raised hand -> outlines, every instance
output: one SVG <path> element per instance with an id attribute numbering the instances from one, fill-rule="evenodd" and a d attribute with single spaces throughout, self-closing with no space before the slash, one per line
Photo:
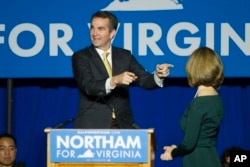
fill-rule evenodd
<path id="1" fill-rule="evenodd" d="M 156 73 L 159 78 L 163 78 L 167 77 L 170 73 L 170 68 L 175 66 L 171 64 L 158 64 L 156 67 Z"/>
<path id="2" fill-rule="evenodd" d="M 134 73 L 126 71 L 118 75 L 112 77 L 111 80 L 111 86 L 122 85 L 129 85 L 137 79 L 137 77 Z"/>

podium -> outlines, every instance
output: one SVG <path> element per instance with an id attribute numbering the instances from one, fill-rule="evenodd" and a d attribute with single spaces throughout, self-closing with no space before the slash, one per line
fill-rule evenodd
<path id="1" fill-rule="evenodd" d="M 102 129 L 88 129 L 90 130 L 82 129 L 55 129 L 47 128 L 44 130 L 47 135 L 47 167 L 83 167 L 81 166 L 88 167 L 154 167 L 154 152 L 156 148 L 155 140 L 154 135 L 154 129 L 138 129 L 126 130 Z M 107 158 L 103 158 L 104 161 L 98 161 L 100 160 L 95 161 L 90 159 L 89 161 L 82 161 L 77 159 L 77 162 L 69 160 L 57 161 L 52 160 L 55 155 L 58 156 L 59 153 L 54 153 L 53 148 L 56 144 L 58 147 L 58 135 L 56 139 L 54 134 L 55 132 L 60 133 L 67 133 L 65 134 L 75 133 L 84 134 L 81 136 L 85 137 L 84 133 L 92 134 L 98 131 L 100 134 L 111 133 L 111 134 L 122 133 L 126 132 L 123 137 L 129 139 L 131 145 L 135 146 L 136 144 L 141 146 L 141 149 L 146 149 L 143 152 L 143 156 L 145 153 L 146 160 L 139 162 L 134 162 L 134 159 L 138 159 L 135 157 L 141 154 L 137 153 L 134 153 L 135 158 L 130 162 L 130 158 L 125 158 L 125 161 L 120 161 L 122 162 L 117 161 L 117 156 L 114 161 L 110 160 L 104 160 Z M 137 139 L 134 145 L 131 141 L 130 134 L 139 134 L 143 132 L 147 136 L 142 139 L 142 143 L 145 142 L 142 145 L 139 140 L 140 136 L 136 136 L 138 140 Z M 80 142 L 80 135 L 76 135 L 71 138 L 79 141 L 72 145 L 74 145 L 85 142 Z M 117 140 L 116 142 L 117 146 L 121 146 L 122 142 L 122 136 L 118 136 Z M 116 153 L 123 152 L 120 147 Z M 90 139 L 86 139 L 85 144 L 90 141 Z M 69 141 L 69 135 L 67 135 L 67 141 Z M 114 139 L 112 135 L 109 139 Z M 107 151 L 108 155 L 110 155 L 110 151 Z M 60 142 L 65 144 L 64 140 Z M 99 135 L 96 139 L 100 139 Z M 106 142 L 106 143 L 110 144 L 110 141 Z M 74 143 L 73 141 L 68 143 Z M 97 143 L 103 143 L 102 141 Z M 98 153 L 99 156 L 102 153 Z M 90 143 L 89 145 L 93 147 Z M 125 135 L 128 134 L 128 137 Z M 128 149 L 123 150 L 127 151 Z M 96 153 L 93 154 L 97 155 Z"/>

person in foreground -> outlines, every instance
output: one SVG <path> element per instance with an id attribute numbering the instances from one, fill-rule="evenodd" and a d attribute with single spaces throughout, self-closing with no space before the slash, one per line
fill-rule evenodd
<path id="1" fill-rule="evenodd" d="M 20 163 L 15 163 L 16 155 L 17 151 L 16 144 L 16 140 L 13 135 L 9 134 L 1 134 L 0 137 L 0 167 L 24 167 L 24 165 Z"/>
<path id="2" fill-rule="evenodd" d="M 234 147 L 231 147 L 225 150 L 222 155 L 221 160 L 221 167 L 230 167 L 230 154 L 232 154 L 234 152 L 241 151 L 245 151 L 240 147 L 236 146 L 232 146 Z"/>
<path id="3" fill-rule="evenodd" d="M 116 33 L 118 21 L 115 15 L 107 11 L 98 11 L 91 16 L 90 35 L 92 45 L 74 53 L 72 57 L 72 62 L 73 74 L 80 91 L 80 101 L 78 113 L 75 120 L 75 128 L 105 129 L 108 128 L 122 128 L 126 129 L 135 128 L 133 120 L 133 117 L 130 105 L 129 92 L 129 85 L 134 84 L 142 87 L 146 89 L 152 89 L 162 87 L 164 78 L 169 75 L 171 64 L 160 64 L 156 66 L 156 71 L 152 74 L 148 73 L 137 61 L 132 55 L 130 51 L 125 49 L 116 47 L 110 44 Z"/>
<path id="4" fill-rule="evenodd" d="M 221 167 L 220 159 L 216 149 L 215 145 L 220 124 L 223 117 L 223 102 L 217 91 L 221 85 L 224 79 L 223 65 L 221 60 L 214 50 L 207 47 L 200 47 L 193 52 L 187 62 L 186 66 L 186 70 L 188 82 L 191 87 L 196 87 L 197 91 L 195 95 L 193 100 L 191 100 L 184 113 L 181 120 L 181 126 L 184 132 L 184 138 L 178 146 L 174 144 L 170 146 L 164 146 L 164 153 L 160 155 L 161 160 L 169 161 L 178 156 L 183 156 L 183 167 Z"/>

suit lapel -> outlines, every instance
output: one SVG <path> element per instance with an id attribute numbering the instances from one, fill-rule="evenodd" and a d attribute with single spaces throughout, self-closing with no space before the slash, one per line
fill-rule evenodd
<path id="1" fill-rule="evenodd" d="M 117 71 L 119 68 L 119 66 L 121 62 L 119 60 L 119 55 L 115 48 L 113 46 L 112 49 L 112 69 L 113 75 L 117 75 L 118 74 Z"/>
<path id="2" fill-rule="evenodd" d="M 90 53 L 90 58 L 97 68 L 95 69 L 97 69 L 102 73 L 108 76 L 108 73 L 106 69 L 102 60 L 96 50 L 93 46 L 90 47 L 90 51 L 91 55 Z"/>

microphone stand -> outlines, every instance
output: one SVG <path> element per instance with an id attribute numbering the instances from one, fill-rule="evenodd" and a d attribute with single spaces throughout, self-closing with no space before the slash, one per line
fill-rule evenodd
<path id="1" fill-rule="evenodd" d="M 86 112 L 81 112 L 80 114 L 73 118 L 71 118 L 60 123 L 53 127 L 56 129 L 59 129 L 73 122 L 83 115 L 83 113 L 84 113 Z M 99 99 L 103 96 L 98 96 L 95 101 L 92 101 L 94 102 L 90 104 L 85 110 L 87 110 L 91 108 L 98 100 L 101 100 Z"/>
<path id="2" fill-rule="evenodd" d="M 55 129 L 60 129 L 65 126 L 75 121 L 76 118 L 71 118 L 61 123 L 57 124 L 54 128 Z"/>

